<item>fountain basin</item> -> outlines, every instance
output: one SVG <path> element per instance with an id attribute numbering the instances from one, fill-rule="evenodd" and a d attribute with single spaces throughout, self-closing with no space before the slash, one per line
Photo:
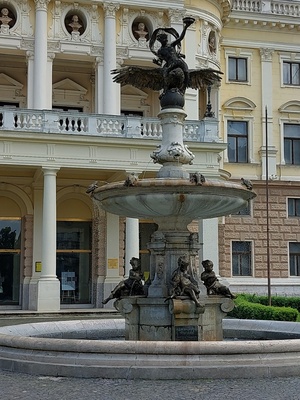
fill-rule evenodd
<path id="1" fill-rule="evenodd" d="M 246 206 L 248 201 L 255 197 L 255 193 L 247 189 L 240 184 L 223 181 L 207 181 L 199 185 L 184 179 L 156 178 L 139 180 L 132 186 L 125 186 L 123 182 L 111 183 L 96 189 L 93 194 L 94 199 L 98 201 L 101 208 L 110 213 L 126 217 L 137 218 L 153 218 L 154 220 L 162 218 L 181 218 L 187 220 L 212 218 L 227 215 L 235 212 Z"/>
<path id="2" fill-rule="evenodd" d="M 300 339 L 280 340 L 250 340 L 243 342 L 234 341 L 224 342 L 153 342 L 102 340 L 88 340 L 92 338 L 109 337 L 114 330 L 124 331 L 124 320 L 98 320 L 84 321 L 62 321 L 11 326 L 0 329 L 0 369 L 24 373 L 51 376 L 68 376 L 85 378 L 146 379 L 206 379 L 286 377 L 298 376 L 300 372 L 299 355 Z M 294 337 L 299 337 L 299 323 L 289 323 L 273 321 L 249 321 L 247 328 L 251 333 L 250 323 L 257 330 L 262 322 L 261 330 L 270 332 L 275 329 L 285 333 L 287 327 L 294 332 Z M 235 321 L 225 320 L 227 331 L 234 322 L 234 329 L 245 322 L 239 320 Z"/>

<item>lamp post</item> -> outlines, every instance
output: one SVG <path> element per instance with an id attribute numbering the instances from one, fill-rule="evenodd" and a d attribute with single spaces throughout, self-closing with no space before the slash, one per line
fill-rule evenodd
<path id="1" fill-rule="evenodd" d="M 207 101 L 206 110 L 204 116 L 205 117 L 213 118 L 215 117 L 215 113 L 212 111 L 211 98 L 211 88 L 210 84 L 207 88 Z"/>
<path id="2" fill-rule="evenodd" d="M 267 108 L 266 106 L 265 110 L 266 140 L 266 174 L 265 178 L 266 182 L 266 230 L 267 252 L 267 273 L 268 299 L 268 303 L 271 307 L 272 300 L 271 299 L 271 288 L 270 267 L 270 248 L 269 227 L 269 174 L 268 153 L 268 115 Z"/>

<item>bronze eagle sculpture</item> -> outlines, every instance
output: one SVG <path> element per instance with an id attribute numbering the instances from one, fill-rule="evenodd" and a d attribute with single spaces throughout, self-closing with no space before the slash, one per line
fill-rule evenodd
<path id="1" fill-rule="evenodd" d="M 174 28 L 159 28 L 154 31 L 149 42 L 149 48 L 156 57 L 153 61 L 159 68 L 129 66 L 110 71 L 114 75 L 113 81 L 122 85 L 131 85 L 140 89 L 148 88 L 155 91 L 162 91 L 161 98 L 167 91 L 174 90 L 178 90 L 183 96 L 187 88 L 200 89 L 208 87 L 221 80 L 220 76 L 223 72 L 212 69 L 189 69 L 184 59 L 185 57 L 181 52 L 181 42 L 185 35 L 186 30 L 195 20 L 190 17 L 183 18 L 184 26 L 183 30 L 180 36 Z M 174 42 L 169 43 L 167 34 L 172 34 L 175 38 Z M 154 45 L 156 40 L 162 45 L 156 52 Z"/>

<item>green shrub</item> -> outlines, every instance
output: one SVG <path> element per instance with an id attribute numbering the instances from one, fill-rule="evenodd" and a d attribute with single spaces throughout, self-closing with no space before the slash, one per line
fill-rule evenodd
<path id="1" fill-rule="evenodd" d="M 283 307 L 291 307 L 298 310 L 299 313 L 300 311 L 300 298 L 298 297 L 291 297 L 277 296 L 273 296 L 271 299 L 272 306 Z M 268 297 L 266 296 L 262 296 L 246 294 L 241 295 L 247 300 L 250 302 L 255 303 L 259 303 L 264 305 L 268 305 L 269 301 Z"/>
<path id="2" fill-rule="evenodd" d="M 237 299 L 235 299 L 235 308 L 227 315 L 230 317 L 242 319 L 274 320 L 281 321 L 296 321 L 298 316 L 298 312 L 295 308 L 283 306 L 273 306 L 265 305 L 260 303 L 260 298 L 266 296 L 246 295 L 238 295 Z M 262 302 L 266 302 L 264 298 Z M 273 304 L 273 298 L 272 301 Z"/>

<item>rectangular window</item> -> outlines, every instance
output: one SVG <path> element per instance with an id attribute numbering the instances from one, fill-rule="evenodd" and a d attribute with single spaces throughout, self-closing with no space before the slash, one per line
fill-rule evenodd
<path id="1" fill-rule="evenodd" d="M 247 58 L 243 58 L 229 57 L 228 61 L 228 65 L 229 75 L 228 77 L 229 81 L 243 82 L 247 82 L 248 79 L 247 74 Z"/>
<path id="2" fill-rule="evenodd" d="M 296 124 L 284 124 L 284 151 L 285 163 L 287 164 L 300 165 L 300 125 Z"/>
<path id="3" fill-rule="evenodd" d="M 283 84 L 288 85 L 294 85 L 299 86 L 300 84 L 300 63 L 287 62 L 283 62 Z"/>
<path id="4" fill-rule="evenodd" d="M 251 242 L 241 241 L 232 241 L 232 272 L 233 276 L 252 276 L 251 258 Z"/>
<path id="5" fill-rule="evenodd" d="M 248 122 L 242 121 L 227 121 L 227 129 L 228 151 L 228 161 L 234 163 L 248 163 Z"/>
<path id="6" fill-rule="evenodd" d="M 300 198 L 288 198 L 288 217 L 300 217 Z"/>
<path id="7" fill-rule="evenodd" d="M 289 244 L 289 257 L 290 271 L 290 275 L 293 276 L 300 276 L 300 243 L 296 242 L 292 242 L 290 243 Z"/>
<path id="8" fill-rule="evenodd" d="M 91 302 L 91 223 L 87 221 L 82 222 L 72 221 L 59 221 L 57 224 L 57 276 L 61 284 L 61 303 L 82 303 L 86 304 Z"/>

